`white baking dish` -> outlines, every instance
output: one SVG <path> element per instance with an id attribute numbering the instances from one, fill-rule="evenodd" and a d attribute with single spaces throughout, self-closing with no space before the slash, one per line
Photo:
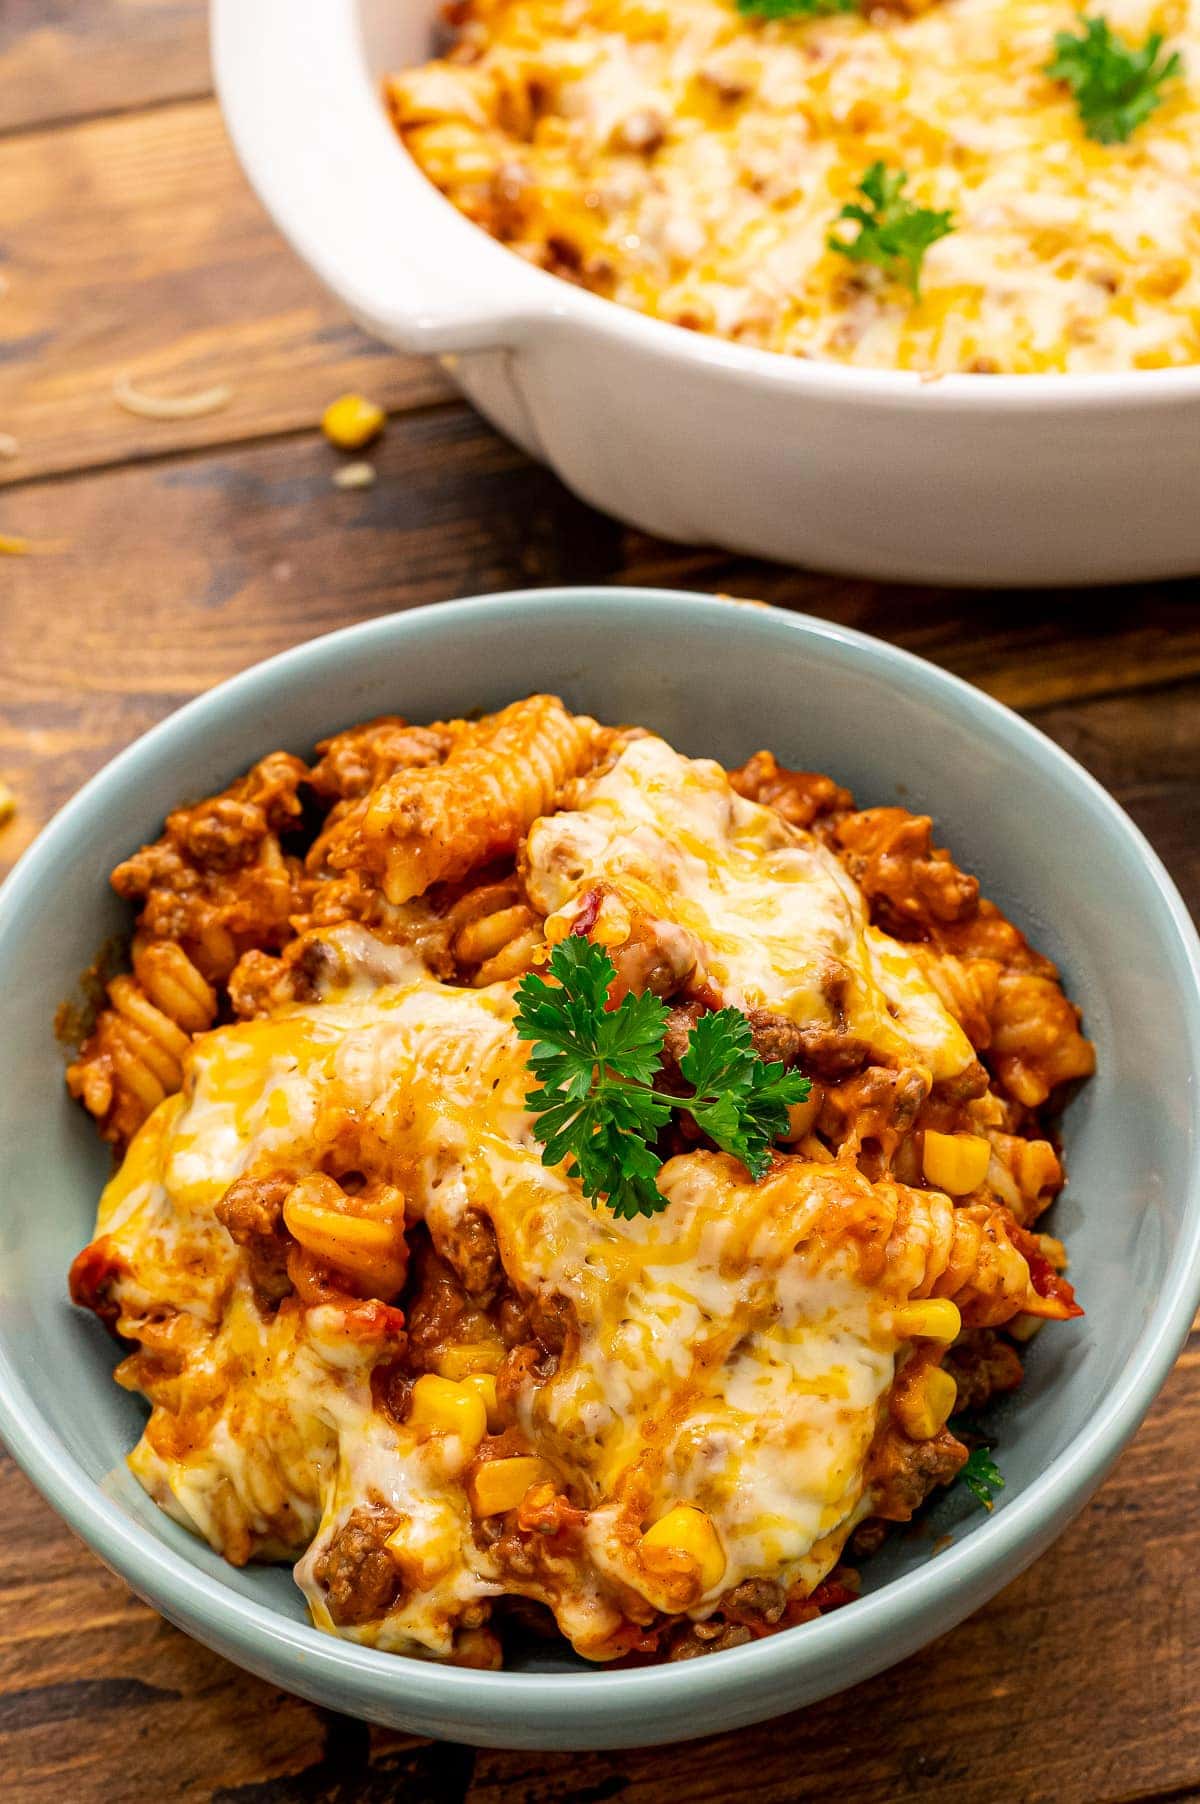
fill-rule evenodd
<path id="1" fill-rule="evenodd" d="M 689 332 L 617 306 L 528 265 L 460 216 L 423 177 L 394 135 L 379 96 L 382 74 L 428 55 L 438 0 L 212 0 L 215 79 L 233 140 L 251 181 L 288 240 L 363 325 L 402 350 L 442 354 L 455 381 L 487 417 L 588 501 L 653 534 L 880 578 L 973 584 L 1088 583 L 1189 574 L 1200 569 L 1200 368 L 1109 375 L 921 377 L 796 360 Z"/>

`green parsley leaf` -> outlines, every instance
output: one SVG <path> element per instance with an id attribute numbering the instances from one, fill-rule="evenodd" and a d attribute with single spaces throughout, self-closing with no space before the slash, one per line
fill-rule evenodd
<path id="1" fill-rule="evenodd" d="M 745 16 L 757 17 L 765 21 L 798 19 L 828 16 L 857 10 L 856 0 L 737 0 L 738 12 Z"/>
<path id="2" fill-rule="evenodd" d="M 683 1109 L 718 1146 L 741 1159 L 756 1180 L 767 1170 L 770 1141 L 785 1130 L 790 1105 L 808 1097 L 810 1081 L 779 1063 L 765 1064 L 754 1051 L 749 1021 L 736 1009 L 722 1009 L 702 1016 L 691 1033 L 679 1070 L 693 1093 L 681 1097 L 653 1089 L 652 1080 L 661 1068 L 668 1010 L 653 994 L 625 995 L 615 1009 L 606 1005 L 615 970 L 607 950 L 571 935 L 554 949 L 548 965 L 553 985 L 536 973 L 526 974 L 517 990 L 516 1030 L 531 1046 L 528 1063 L 538 1085 L 527 1098 L 548 1167 L 570 1158 L 585 1194 L 595 1205 L 602 1197 L 616 1216 L 652 1215 L 666 1206 L 656 1182 L 661 1163 L 651 1145 L 676 1109 Z"/>
<path id="3" fill-rule="evenodd" d="M 994 1506 L 994 1490 L 1005 1488 L 1005 1481 L 988 1447 L 978 1447 L 970 1453 L 958 1476 L 979 1503 L 990 1512 Z"/>
<path id="4" fill-rule="evenodd" d="M 804 1099 L 794 1095 L 795 1077 L 780 1063 L 764 1064 L 754 1051 L 750 1026 L 745 1016 L 737 1009 L 724 1009 L 702 1016 L 691 1033 L 688 1048 L 680 1061 L 681 1076 L 694 1087 L 696 1099 L 686 1105 L 695 1122 L 721 1147 L 739 1157 L 756 1180 L 764 1174 L 769 1161 L 768 1149 L 772 1139 L 786 1130 L 789 1102 Z"/>
<path id="5" fill-rule="evenodd" d="M 856 262 L 872 262 L 891 276 L 906 281 L 915 300 L 919 298 L 920 267 L 928 247 L 954 230 L 953 213 L 918 207 L 902 197 L 909 176 L 903 171 L 889 172 L 882 160 L 872 164 L 859 182 L 859 191 L 869 205 L 854 203 L 843 206 L 837 218 L 859 225 L 858 235 L 849 239 L 832 232 L 826 240 L 829 248 Z"/>
<path id="6" fill-rule="evenodd" d="M 1082 36 L 1060 31 L 1055 38 L 1055 56 L 1044 68 L 1050 78 L 1064 83 L 1074 96 L 1086 135 L 1103 144 L 1124 143 L 1161 103 L 1163 84 L 1183 74 L 1183 60 L 1177 51 L 1161 62 L 1162 33 L 1152 32 L 1139 49 L 1113 34 L 1104 16 L 1084 18 Z"/>
<path id="7" fill-rule="evenodd" d="M 957 1477 L 967 1488 L 979 1504 L 989 1511 L 994 1507 L 994 1491 L 1005 1488 L 1005 1481 L 993 1457 L 993 1444 L 970 1415 L 950 1419 L 947 1425 L 951 1433 L 961 1440 L 974 1444 Z"/>

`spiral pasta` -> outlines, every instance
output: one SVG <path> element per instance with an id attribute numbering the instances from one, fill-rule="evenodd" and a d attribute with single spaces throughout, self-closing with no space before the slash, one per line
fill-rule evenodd
<path id="1" fill-rule="evenodd" d="M 67 1073 L 68 1087 L 97 1119 L 104 1137 L 119 1143 L 127 1141 L 162 1099 L 178 1090 L 183 1080 L 183 1061 L 192 1035 L 211 1026 L 217 1011 L 217 993 L 177 943 L 137 939 L 132 950 L 133 974 L 117 976 L 107 987 L 109 1002 Z"/>
<path id="2" fill-rule="evenodd" d="M 595 757 L 601 737 L 594 721 L 568 714 L 556 696 L 533 696 L 469 726 L 465 723 L 444 763 L 426 770 L 402 770 L 386 780 L 328 836 L 324 855 L 333 870 L 364 869 L 377 875 L 389 903 L 403 903 L 436 882 L 465 877 L 472 869 L 515 852 L 519 838 L 537 816 L 551 807 L 557 791 Z"/>
<path id="3" fill-rule="evenodd" d="M 407 1247 L 404 1234 L 405 1195 L 393 1185 L 378 1182 L 365 1186 L 350 1196 L 333 1178 L 317 1172 L 294 1184 L 282 1205 L 282 1220 L 292 1238 L 318 1261 L 346 1275 L 363 1294 L 387 1300 L 402 1288 L 407 1270 Z"/>
<path id="4" fill-rule="evenodd" d="M 446 917 L 450 949 L 456 965 L 476 988 L 515 977 L 527 970 L 545 939 L 540 918 L 527 902 L 520 881 L 514 877 L 474 887 L 451 908 Z"/>
<path id="5" fill-rule="evenodd" d="M 1053 1146 L 1045 1139 L 1029 1139 L 993 1130 L 989 1136 L 993 1154 L 988 1176 L 989 1186 L 1022 1226 L 1028 1227 L 1052 1202 L 1062 1186 L 1064 1177 L 1061 1161 Z"/>
<path id="6" fill-rule="evenodd" d="M 902 1273 L 909 1298 L 944 1298 L 957 1304 L 965 1326 L 997 1326 L 1023 1314 L 1062 1320 L 1079 1313 L 1069 1286 L 1052 1272 L 1033 1240 L 1002 1206 L 973 1203 L 958 1207 L 939 1193 L 898 1189 L 895 1225 L 888 1247 L 889 1261 Z"/>

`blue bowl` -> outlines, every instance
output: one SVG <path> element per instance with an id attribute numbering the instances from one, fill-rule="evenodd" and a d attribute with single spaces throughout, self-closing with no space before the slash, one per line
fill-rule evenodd
<path id="1" fill-rule="evenodd" d="M 486 1745 L 566 1749 L 645 1745 L 743 1726 L 860 1681 L 954 1626 L 1040 1554 L 1094 1491 L 1141 1420 L 1175 1359 L 1200 1299 L 1200 947 L 1181 900 L 1153 851 L 1122 811 L 1080 767 L 1026 723 L 963 682 L 884 644 L 812 618 L 667 591 L 577 589 L 510 594 L 423 609 L 337 632 L 256 667 L 193 702 L 124 752 L 59 813 L 0 891 L 0 971 L 6 1011 L 0 1050 L 0 1432 L 35 1485 L 90 1546 L 168 1619 L 244 1667 L 320 1703 L 409 1731 Z M 935 815 L 939 837 L 1060 968 L 1098 1046 L 1099 1070 L 1065 1120 L 1070 1185 L 1055 1214 L 1087 1316 L 1038 1338 L 1023 1389 L 1000 1412 L 1005 1489 L 990 1517 L 949 1496 L 935 1510 L 933 1532 L 954 1537 L 935 1561 L 931 1536 L 900 1537 L 865 1569 L 864 1598 L 816 1622 L 702 1660 L 618 1673 L 547 1655 L 504 1673 L 477 1673 L 379 1653 L 316 1633 L 286 1569 L 233 1570 L 149 1504 L 122 1464 L 140 1430 L 141 1406 L 111 1383 L 114 1347 L 96 1323 L 67 1304 L 66 1268 L 90 1234 L 108 1155 L 66 1093 L 51 1019 L 102 941 L 129 924 L 105 879 L 116 859 L 156 833 L 171 805 L 219 787 L 270 748 L 306 753 L 319 736 L 382 711 L 433 719 L 545 689 L 606 720 L 646 722 L 687 752 L 735 762 L 765 744 L 790 764 L 831 771 L 866 804 L 899 801 Z"/>

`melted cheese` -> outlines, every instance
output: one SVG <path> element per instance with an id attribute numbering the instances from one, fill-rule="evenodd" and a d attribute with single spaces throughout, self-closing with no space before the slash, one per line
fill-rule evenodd
<path id="1" fill-rule="evenodd" d="M 1085 371 L 1156 367 L 1200 361 L 1200 0 L 1115 0 L 1104 12 L 1115 30 L 1137 44 L 1156 29 L 1182 54 L 1187 71 L 1126 146 L 1088 140 L 1070 94 L 1044 74 L 1058 32 L 1079 32 L 1075 0 L 918 0 L 901 9 L 767 24 L 743 17 L 730 0 L 474 0 L 463 36 L 474 55 L 405 72 L 390 84 L 396 117 L 416 160 L 459 207 L 519 250 L 638 310 L 766 349 L 863 365 L 931 371 Z M 909 174 L 908 199 L 953 213 L 955 230 L 928 250 L 919 298 L 829 249 L 827 241 L 841 207 L 874 159 Z"/>
<path id="2" fill-rule="evenodd" d="M 709 1510 L 728 1562 L 720 1590 L 756 1574 L 816 1584 L 865 1506 L 863 1464 L 895 1358 L 887 1285 L 866 1286 L 828 1222 L 871 1188 L 852 1170 L 785 1161 L 781 1175 L 755 1187 L 721 1154 L 676 1158 L 662 1174 L 668 1206 L 658 1217 L 627 1222 L 592 1210 L 563 1171 L 544 1169 L 524 1102 L 528 1073 L 512 1024 L 512 985 L 466 992 L 420 978 L 360 998 L 295 1008 L 275 1019 L 222 1028 L 196 1041 L 186 1096 L 160 1106 L 104 1197 L 99 1225 L 132 1267 L 123 1302 L 127 1316 L 167 1298 L 196 1318 L 198 1340 L 186 1381 L 198 1410 L 186 1445 L 154 1419 L 131 1463 L 152 1496 L 227 1552 L 239 1521 L 247 1552 L 295 1552 L 316 1534 L 296 1573 L 320 1625 L 333 1627 L 315 1568 L 333 1533 L 358 1503 L 385 1504 L 401 1518 L 406 1591 L 383 1623 L 340 1630 L 392 1649 L 447 1655 L 462 1610 L 512 1587 L 474 1532 L 461 1481 L 468 1453 L 453 1436 L 422 1440 L 372 1406 L 369 1374 L 376 1352 L 332 1305 L 260 1315 L 236 1250 L 212 1214 L 212 1202 L 245 1170 L 310 1166 L 349 1116 L 373 1147 L 373 1162 L 404 1188 L 412 1216 L 450 1220 L 469 1205 L 491 1217 L 506 1271 L 521 1296 L 566 1298 L 578 1327 L 578 1345 L 548 1384 L 530 1382 L 518 1405 L 526 1435 L 589 1510 L 585 1560 L 544 1594 L 579 1651 L 603 1658 L 624 1619 L 615 1586 L 647 1587 L 636 1557 L 636 1529 L 682 1499 Z"/>
<path id="3" fill-rule="evenodd" d="M 845 1029 L 868 1044 L 877 1063 L 925 1067 L 935 1079 L 951 1078 L 973 1062 L 973 1048 L 928 981 L 918 957 L 868 924 L 863 896 L 834 857 L 811 836 L 791 827 L 770 809 L 739 797 L 715 762 L 685 759 L 659 738 L 633 739 L 608 773 L 588 785 L 579 809 L 543 817 L 530 832 L 527 849 L 529 892 L 539 909 L 566 926 L 576 917 L 580 897 L 601 877 L 633 908 L 664 924 L 678 958 L 680 934 L 687 939 L 683 957 L 724 1002 L 743 1009 L 768 1008 L 808 1028 Z"/>

